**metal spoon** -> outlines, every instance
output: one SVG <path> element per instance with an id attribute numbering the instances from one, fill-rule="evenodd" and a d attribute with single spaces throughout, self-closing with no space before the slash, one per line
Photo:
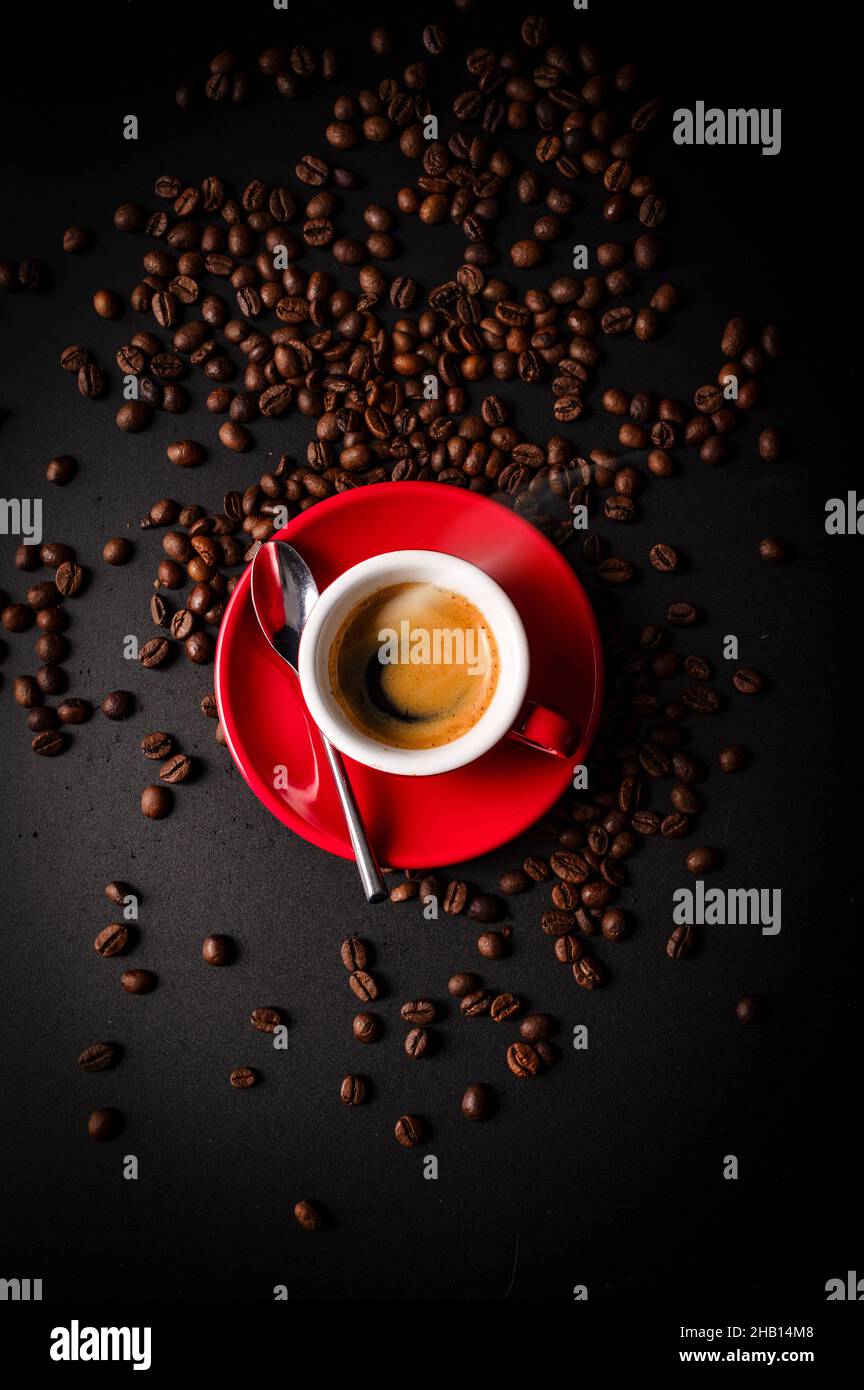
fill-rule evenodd
<path id="1" fill-rule="evenodd" d="M 311 609 L 319 596 L 315 580 L 304 560 L 291 545 L 283 541 L 272 541 L 261 545 L 252 563 L 250 588 L 253 607 L 260 626 L 273 648 L 297 675 L 300 638 Z M 388 896 L 339 752 L 319 729 L 320 736 L 333 775 L 366 897 L 370 903 L 381 902 Z"/>

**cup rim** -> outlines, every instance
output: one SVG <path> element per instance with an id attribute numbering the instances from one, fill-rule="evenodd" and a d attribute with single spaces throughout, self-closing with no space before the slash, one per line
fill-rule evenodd
<path id="1" fill-rule="evenodd" d="M 528 639 L 519 613 L 506 591 L 479 566 L 442 550 L 411 549 L 382 552 L 346 569 L 323 590 L 311 611 L 300 640 L 298 670 L 303 698 L 316 725 L 338 750 L 356 761 L 380 771 L 403 776 L 435 775 L 461 768 L 483 756 L 509 732 L 524 702 L 529 672 Z M 388 574 L 405 565 L 411 567 L 412 578 L 424 579 L 423 568 L 439 571 L 428 575 L 429 582 L 449 585 L 463 593 L 482 610 L 494 632 L 501 651 L 503 633 L 508 647 L 506 677 L 503 653 L 496 690 L 487 710 L 469 730 L 450 742 L 431 749 L 401 749 L 379 742 L 355 729 L 338 709 L 329 687 L 327 659 L 320 652 L 321 641 L 328 636 L 327 625 L 336 626 L 333 615 L 347 604 L 349 596 L 362 596 L 362 589 L 373 580 L 373 588 L 386 584 Z M 322 695 L 322 681 L 328 685 L 328 695 Z"/>

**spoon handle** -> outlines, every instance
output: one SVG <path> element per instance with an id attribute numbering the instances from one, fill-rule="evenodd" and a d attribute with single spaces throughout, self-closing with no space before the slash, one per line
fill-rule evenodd
<path id="1" fill-rule="evenodd" d="M 377 903 L 387 898 L 388 894 L 373 852 L 340 754 L 322 732 L 321 737 L 333 775 L 355 856 L 358 870 L 368 902 Z"/>

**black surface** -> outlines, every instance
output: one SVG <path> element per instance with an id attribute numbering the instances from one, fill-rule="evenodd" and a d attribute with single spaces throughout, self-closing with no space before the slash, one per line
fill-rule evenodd
<path id="1" fill-rule="evenodd" d="M 781 325 L 785 354 L 727 464 L 710 470 L 682 450 L 683 477 L 649 486 L 640 523 L 614 532 L 616 550 L 640 563 L 643 578 L 621 601 L 632 622 L 656 620 L 672 598 L 692 599 L 709 617 L 681 646 L 721 661 L 721 638 L 736 633 L 742 660 L 769 673 L 772 690 L 700 726 L 694 748 L 710 756 L 733 739 L 755 747 L 754 767 L 735 779 L 712 774 L 696 841 L 725 847 L 718 886 L 783 888 L 783 933 L 772 939 L 744 926 L 708 929 L 698 958 L 673 966 L 662 952 L 687 844 L 651 844 L 635 859 L 624 900 L 639 922 L 630 941 L 598 947 L 613 981 L 592 995 L 579 991 L 537 927 L 545 889 L 515 901 L 512 957 L 481 964 L 467 921 L 424 922 L 415 906 L 363 908 L 353 870 L 290 835 L 257 804 L 197 709 L 212 674 L 184 663 L 148 674 L 120 656 L 124 634 L 151 635 L 146 603 L 161 536 L 136 530 L 150 502 L 164 494 L 217 507 L 226 488 L 254 480 L 283 447 L 300 456 L 309 431 L 302 416 L 253 425 L 254 453 L 224 457 L 197 378 L 194 410 L 130 437 L 113 428 L 119 386 L 112 353 L 139 324 L 129 310 L 117 325 L 96 320 L 88 298 L 102 284 L 127 292 L 149 240 L 115 233 L 111 210 L 128 197 L 151 206 L 158 173 L 289 182 L 297 155 L 325 148 L 319 131 L 335 93 L 385 76 L 391 60 L 369 59 L 365 36 L 375 19 L 331 7 L 312 16 L 304 32 L 353 54 L 349 73 L 304 104 L 282 104 L 271 89 L 246 108 L 177 112 L 172 86 L 236 36 L 208 7 L 133 5 L 40 16 L 38 48 L 23 14 L 10 25 L 5 89 L 0 256 L 40 255 L 54 272 L 52 292 L 0 300 L 2 495 L 43 495 L 46 539 L 68 540 L 95 575 L 70 631 L 72 692 L 95 699 L 114 686 L 135 689 L 139 712 L 126 724 L 93 719 L 59 761 L 36 759 L 9 687 L 16 672 L 33 669 L 32 634 L 6 638 L 2 669 L 4 1090 L 2 1276 L 42 1277 L 47 1298 L 268 1299 L 279 1284 L 295 1299 L 568 1299 L 584 1283 L 592 1300 L 667 1303 L 685 1290 L 705 1298 L 823 1302 L 825 1281 L 860 1264 L 848 1122 L 858 874 L 839 816 L 847 782 L 858 777 L 852 730 L 858 540 L 824 535 L 824 502 L 852 477 L 820 376 L 825 360 L 844 391 L 855 388 L 829 328 L 838 278 L 824 221 L 834 213 L 806 193 L 822 131 L 801 73 L 819 71 L 820 45 L 790 28 L 779 4 L 692 17 L 666 5 L 654 20 L 618 4 L 578 17 L 562 5 L 561 32 L 599 36 L 615 65 L 635 56 L 670 109 L 694 101 L 783 107 L 783 154 L 768 159 L 751 149 L 677 150 L 663 118 L 645 159 L 669 192 L 668 265 L 646 283 L 672 278 L 686 291 L 683 307 L 657 342 L 609 341 L 589 415 L 570 431 L 583 451 L 614 443 L 615 425 L 598 407 L 603 386 L 644 387 L 684 398 L 719 369 L 719 333 L 732 312 Z M 413 1065 L 402 1056 L 398 1003 L 425 993 L 445 1003 L 449 974 L 479 967 L 489 984 L 510 987 L 560 1020 L 563 1061 L 537 1083 L 515 1082 L 504 1069 L 505 1028 L 447 1011 L 438 1054 Z M 203 765 L 196 783 L 178 788 L 171 819 L 148 824 L 136 808 L 149 771 L 136 746 L 150 728 L 168 728 Z M 387 984 L 385 1040 L 364 1050 L 350 1036 L 354 1008 L 337 947 L 352 930 L 374 942 L 376 970 Z M 454 272 L 463 238 L 455 228 L 424 230 L 399 222 L 407 253 L 396 265 L 428 287 Z M 102 885 L 117 876 L 141 893 L 140 940 L 127 960 L 99 961 L 91 939 L 113 916 Z M 408 169 L 394 145 L 344 156 L 367 183 L 339 224 L 357 235 L 366 196 L 390 204 Z M 61 347 L 76 340 L 93 346 L 114 380 L 107 402 L 88 404 L 56 364 Z M 555 434 L 548 392 L 503 387 L 528 438 Z M 294 22 L 262 5 L 243 12 L 242 45 L 250 60 Z M 469 1128 L 458 1114 L 461 1091 L 477 1078 L 501 1089 L 496 1122 Z M 77 1073 L 77 1052 L 97 1037 L 122 1043 L 122 1065 L 96 1078 Z M 277 1004 L 290 1020 L 289 1048 L 277 1053 L 247 1022 L 257 1004 Z M 194 474 L 171 468 L 163 446 L 182 435 L 213 441 L 212 457 Z M 127 1117 L 123 1138 L 99 1148 L 86 1139 L 86 1115 L 106 1103 Z M 229 971 L 203 967 L 199 941 L 213 930 L 235 935 L 241 954 Z M 645 558 L 656 539 L 677 544 L 690 562 L 679 578 L 656 577 Z M 527 852 L 527 840 L 463 869 L 485 888 Z M 300 1232 L 290 1210 L 300 1196 L 318 1197 L 333 1219 L 320 1237 Z M 373 1103 L 353 1112 L 338 1103 L 339 1079 L 353 1068 L 373 1079 Z M 756 431 L 780 422 L 795 452 L 775 466 L 757 460 Z M 392 1123 L 405 1110 L 427 1117 L 430 1138 L 410 1153 L 394 1143 Z M 98 560 L 104 538 L 128 531 L 137 544 L 136 563 L 114 572 Z M 125 997 L 117 981 L 126 964 L 156 969 L 161 984 L 149 998 Z M 44 484 L 45 460 L 62 451 L 80 459 L 80 475 L 62 492 Z M 96 230 L 96 250 L 73 259 L 58 249 L 63 227 L 76 220 Z M 755 544 L 766 533 L 789 538 L 797 554 L 789 567 L 762 565 Z M 755 1029 L 736 1024 L 733 1005 L 743 992 L 764 993 L 770 1016 Z M 0 585 L 17 597 L 28 582 L 13 567 L 14 539 L 2 538 Z M 230 1090 L 226 1073 L 238 1063 L 258 1067 L 265 1083 L 245 1095 Z M 591 184 L 591 212 L 574 223 L 572 241 L 599 240 L 598 189 Z M 404 12 L 399 62 L 418 56 L 420 19 Z M 482 37 L 482 10 L 462 22 L 449 5 L 443 22 Z M 568 265 L 560 247 L 553 265 L 515 283 L 543 283 Z M 575 1024 L 589 1025 L 590 1050 L 575 1054 L 567 1041 Z M 492 46 L 507 44 L 502 7 L 492 6 Z M 121 119 L 133 111 L 141 122 L 138 142 L 121 139 Z M 463 73 L 453 53 L 445 90 L 460 91 Z M 740 1180 L 722 1180 L 725 1154 L 739 1156 Z M 530 223 L 517 207 L 500 242 Z M 139 1180 L 123 1180 L 125 1154 L 138 1157 Z M 423 1180 L 426 1154 L 439 1159 L 438 1181 Z"/>

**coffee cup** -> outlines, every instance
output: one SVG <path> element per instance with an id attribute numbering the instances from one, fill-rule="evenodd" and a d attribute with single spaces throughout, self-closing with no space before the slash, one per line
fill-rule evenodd
<path id="1" fill-rule="evenodd" d="M 578 732 L 569 720 L 525 699 L 530 675 L 529 645 L 519 613 L 503 589 L 479 567 L 447 553 L 429 550 L 403 550 L 376 555 L 346 570 L 321 593 L 307 620 L 300 644 L 298 669 L 303 696 L 314 722 L 342 753 L 367 766 L 401 776 L 430 776 L 455 770 L 480 758 L 508 734 L 549 754 L 567 757 L 577 741 Z M 436 626 L 457 617 L 457 626 Z"/>

